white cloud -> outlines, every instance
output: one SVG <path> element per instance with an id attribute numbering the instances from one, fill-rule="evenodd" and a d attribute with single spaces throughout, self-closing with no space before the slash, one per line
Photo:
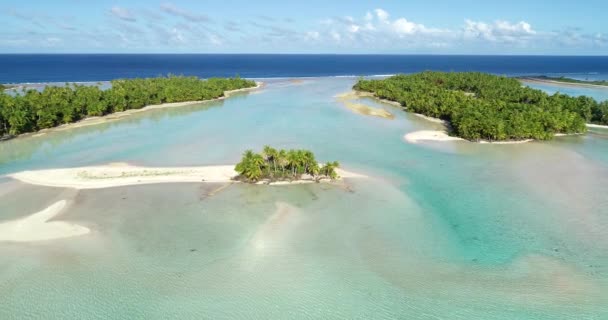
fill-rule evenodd
<path id="1" fill-rule="evenodd" d="M 196 14 L 180 8 L 171 3 L 163 3 L 161 6 L 161 10 L 167 14 L 175 16 L 180 17 L 191 22 L 206 22 L 210 20 L 208 16 L 201 14 Z"/>
<path id="2" fill-rule="evenodd" d="M 319 39 L 320 37 L 320 33 L 316 31 L 310 31 L 306 33 L 305 38 L 306 40 L 311 41 L 315 41 Z"/>
<path id="3" fill-rule="evenodd" d="M 110 11 L 112 15 L 122 20 L 123 20 L 131 22 L 135 22 L 136 20 L 135 16 L 127 9 L 122 7 L 121 7 L 116 6 L 112 7 Z"/>
<path id="4" fill-rule="evenodd" d="M 529 40 L 538 34 L 529 23 L 522 21 L 515 23 L 511 23 L 507 21 L 499 20 L 489 24 L 487 23 L 474 21 L 467 19 L 463 30 L 463 35 L 465 39 L 478 39 L 493 42 L 523 42 Z"/>
<path id="5" fill-rule="evenodd" d="M 374 10 L 378 19 L 382 22 L 386 22 L 390 16 L 388 12 L 382 9 L 379 8 Z"/>

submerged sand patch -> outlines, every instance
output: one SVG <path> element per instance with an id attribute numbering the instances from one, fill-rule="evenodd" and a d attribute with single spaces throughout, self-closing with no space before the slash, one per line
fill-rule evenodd
<path id="1" fill-rule="evenodd" d="M 188 167 L 141 167 L 120 163 L 115 163 L 109 165 L 75 168 L 52 169 L 33 171 L 24 171 L 8 175 L 8 177 L 30 184 L 43 186 L 82 189 L 97 189 L 137 185 L 165 183 L 218 183 L 233 182 L 238 173 L 234 169 L 235 165 Z M 361 178 L 365 176 L 340 169 L 336 169 L 338 175 L 342 178 Z M 304 178 L 291 182 L 282 182 L 277 184 L 284 185 L 315 182 L 315 180 Z M 328 180 L 322 180 L 319 182 L 328 182 Z"/>
<path id="2" fill-rule="evenodd" d="M 80 225 L 72 223 L 57 221 L 49 221 L 60 213 L 65 207 L 67 203 L 64 199 L 41 211 L 21 219 L 0 223 L 0 241 L 15 242 L 30 242 L 43 241 L 73 237 L 83 235 L 90 233 L 90 229 Z"/>
<path id="3" fill-rule="evenodd" d="M 362 103 L 357 103 L 353 101 L 365 97 L 370 97 L 369 94 L 360 93 L 353 91 L 345 93 L 335 96 L 336 99 L 349 109 L 354 112 L 362 115 L 379 117 L 387 119 L 393 119 L 396 117 L 394 115 L 385 109 L 372 107 Z"/>

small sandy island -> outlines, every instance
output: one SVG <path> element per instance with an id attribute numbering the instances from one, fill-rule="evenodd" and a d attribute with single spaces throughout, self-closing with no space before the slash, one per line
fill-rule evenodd
<path id="1" fill-rule="evenodd" d="M 90 233 L 90 229 L 76 224 L 58 221 L 49 221 L 60 213 L 66 205 L 66 201 L 62 200 L 41 211 L 21 219 L 0 223 L 0 241 L 11 242 L 30 242 L 43 241 L 66 238 L 84 235 Z"/>
<path id="2" fill-rule="evenodd" d="M 8 177 L 30 184 L 43 186 L 82 189 L 99 189 L 126 186 L 165 183 L 190 183 L 194 182 L 219 183 L 236 182 L 232 179 L 238 175 L 233 165 L 219 166 L 184 167 L 139 167 L 121 163 L 101 166 L 30 171 L 21 172 L 8 175 Z M 337 168 L 338 175 L 342 178 L 364 178 L 365 176 L 343 170 Z M 289 182 L 281 182 L 271 184 L 284 185 L 316 182 L 310 178 L 304 177 L 300 180 Z M 320 182 L 327 182 L 326 179 Z"/>

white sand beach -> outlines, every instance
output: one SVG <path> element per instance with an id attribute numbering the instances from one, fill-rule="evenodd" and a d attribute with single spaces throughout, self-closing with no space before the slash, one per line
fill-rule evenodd
<path id="1" fill-rule="evenodd" d="M 231 180 L 238 175 L 233 165 L 190 167 L 139 167 L 121 163 L 98 166 L 75 168 L 54 169 L 34 171 L 24 171 L 8 175 L 8 177 L 25 183 L 43 186 L 82 189 L 98 189 L 136 185 L 167 183 L 218 183 L 235 182 Z M 341 178 L 364 178 L 365 176 L 340 169 L 335 170 Z M 314 181 L 305 177 L 301 180 L 281 183 L 275 183 L 278 185 L 293 184 L 313 182 Z M 320 180 L 325 183 L 328 180 Z"/>
<path id="2" fill-rule="evenodd" d="M 467 141 L 461 138 L 449 136 L 445 131 L 427 130 L 421 130 L 423 131 L 418 131 L 406 134 L 404 138 L 407 142 L 414 143 L 418 143 L 422 141 L 438 141 L 442 142 L 449 141 Z"/>
<path id="3" fill-rule="evenodd" d="M 472 142 L 461 138 L 450 136 L 445 131 L 431 130 L 423 130 L 421 131 L 416 131 L 405 135 L 404 138 L 407 142 L 412 143 L 417 143 L 425 141 L 435 141 L 440 142 L 455 141 L 459 141 Z M 475 142 L 482 144 L 502 145 L 521 144 L 526 143 L 534 141 L 533 139 L 527 139 L 525 140 L 501 141 L 490 141 L 482 140 Z"/>
<path id="4" fill-rule="evenodd" d="M 41 211 L 21 219 L 0 223 L 0 241 L 15 242 L 30 242 L 43 241 L 73 237 L 84 235 L 90 233 L 90 229 L 80 225 L 72 223 L 57 221 L 48 221 L 55 217 L 63 210 L 67 203 L 64 199 Z"/>
<path id="5" fill-rule="evenodd" d="M 608 129 L 608 125 L 603 125 L 591 124 L 587 124 L 585 125 L 589 128 L 602 129 Z"/>

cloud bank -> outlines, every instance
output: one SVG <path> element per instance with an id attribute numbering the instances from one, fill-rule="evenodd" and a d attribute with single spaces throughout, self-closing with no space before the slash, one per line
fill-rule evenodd
<path id="1" fill-rule="evenodd" d="M 371 9 L 358 17 L 346 16 L 325 17 L 315 22 L 299 22 L 293 18 L 258 15 L 239 21 L 215 17 L 211 19 L 207 14 L 180 7 L 166 1 L 155 8 L 131 8 L 116 6 L 108 8 L 102 22 L 92 27 L 74 17 L 57 17 L 36 13 L 11 10 L 4 13 L 4 17 L 22 28 L 9 29 L 0 34 L 0 47 L 9 50 L 35 51 L 71 50 L 98 52 L 238 52 L 373 53 L 525 53 L 545 52 L 558 53 L 573 51 L 605 52 L 608 47 L 608 35 L 601 32 L 588 33 L 576 28 L 544 31 L 536 29 L 529 21 L 509 21 L 502 19 L 487 22 L 464 17 L 461 24 L 450 27 L 437 27 L 392 14 L 381 8 Z"/>

